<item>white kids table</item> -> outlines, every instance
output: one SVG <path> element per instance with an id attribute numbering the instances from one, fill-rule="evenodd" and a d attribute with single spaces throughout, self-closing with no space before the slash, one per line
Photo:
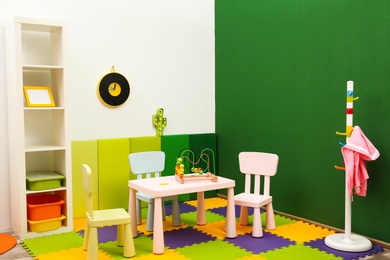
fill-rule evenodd
<path id="1" fill-rule="evenodd" d="M 129 213 L 131 217 L 131 224 L 133 237 L 138 236 L 137 227 L 136 200 L 136 192 L 139 191 L 155 196 L 154 211 L 153 244 L 153 254 L 164 254 L 164 242 L 162 208 L 162 197 L 174 195 L 193 193 L 197 192 L 197 225 L 206 225 L 206 220 L 204 194 L 205 191 L 223 189 L 227 188 L 227 195 L 226 231 L 226 237 L 231 238 L 236 238 L 236 226 L 234 204 L 234 193 L 235 181 L 230 179 L 218 176 L 217 182 L 206 180 L 189 181 L 181 184 L 175 179 L 175 176 L 165 176 L 165 177 L 131 180 L 127 183 L 130 189 L 129 202 Z"/>

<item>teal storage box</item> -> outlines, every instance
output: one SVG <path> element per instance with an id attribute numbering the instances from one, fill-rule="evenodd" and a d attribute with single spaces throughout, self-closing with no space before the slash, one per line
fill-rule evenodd
<path id="1" fill-rule="evenodd" d="M 64 177 L 63 175 L 52 172 L 47 171 L 44 171 L 40 172 L 30 172 L 26 173 L 26 179 L 27 189 L 32 191 L 41 190 L 53 189 L 60 188 L 61 186 L 61 180 L 65 178 Z"/>

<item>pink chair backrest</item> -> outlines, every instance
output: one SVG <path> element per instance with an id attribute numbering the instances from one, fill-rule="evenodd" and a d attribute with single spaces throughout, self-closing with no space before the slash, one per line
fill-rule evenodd
<path id="1" fill-rule="evenodd" d="M 257 175 L 274 176 L 277 172 L 278 162 L 279 158 L 277 154 L 258 152 L 241 152 L 239 155 L 239 161 L 240 171 L 243 173 L 253 174 Z"/>
<path id="2" fill-rule="evenodd" d="M 264 176 L 264 185 L 263 194 L 268 196 L 270 191 L 270 176 L 274 176 L 277 172 L 279 158 L 277 154 L 258 152 L 240 152 L 239 155 L 239 166 L 241 173 L 246 174 L 245 181 L 245 193 L 251 193 L 251 175 L 254 175 L 254 194 L 260 194 L 260 176 Z"/>

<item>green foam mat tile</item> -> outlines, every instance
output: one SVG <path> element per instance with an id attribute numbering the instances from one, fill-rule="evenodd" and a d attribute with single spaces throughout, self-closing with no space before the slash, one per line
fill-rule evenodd
<path id="1" fill-rule="evenodd" d="M 182 223 L 187 225 L 189 226 L 193 226 L 197 225 L 196 220 L 196 215 L 197 215 L 196 211 L 194 212 L 182 213 L 181 216 Z M 206 210 L 206 222 L 209 223 L 218 221 L 223 220 L 226 218 L 222 216 Z"/>
<path id="2" fill-rule="evenodd" d="M 70 232 L 64 233 L 54 235 L 23 240 L 21 243 L 28 252 L 32 252 L 33 256 L 55 252 L 72 248 L 77 248 L 81 246 L 83 242 L 83 238 L 78 234 L 74 232 Z"/>
<path id="3" fill-rule="evenodd" d="M 176 248 L 175 250 L 193 260 L 216 259 L 235 259 L 240 258 L 251 255 L 251 253 L 247 251 L 226 242 L 219 240 L 211 241 L 181 248 Z"/>

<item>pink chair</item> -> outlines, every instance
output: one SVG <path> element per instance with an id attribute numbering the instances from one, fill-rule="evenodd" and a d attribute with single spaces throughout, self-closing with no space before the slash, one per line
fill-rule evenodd
<path id="1" fill-rule="evenodd" d="M 245 188 L 244 192 L 234 196 L 234 204 L 241 206 L 240 213 L 240 225 L 248 225 L 248 207 L 254 208 L 252 235 L 254 237 L 262 237 L 263 235 L 262 225 L 260 213 L 260 207 L 266 206 L 266 229 L 276 229 L 272 201 L 272 196 L 270 196 L 270 176 L 274 176 L 277 172 L 279 157 L 275 154 L 259 152 L 241 152 L 239 155 L 239 168 L 241 173 L 245 174 Z M 261 176 L 264 176 L 263 194 L 260 193 L 261 180 Z M 251 186 L 252 177 L 254 180 L 254 188 L 252 193 Z"/>

